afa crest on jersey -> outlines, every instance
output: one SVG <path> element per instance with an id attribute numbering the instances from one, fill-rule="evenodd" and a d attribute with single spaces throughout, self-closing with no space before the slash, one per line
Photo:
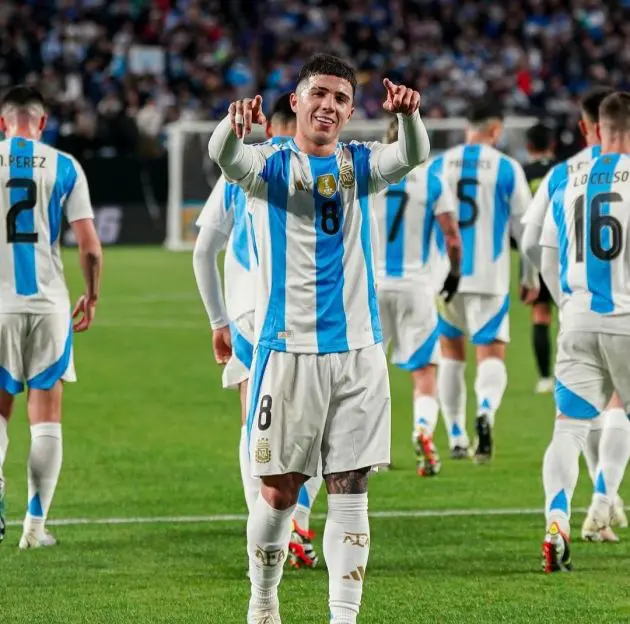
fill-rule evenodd
<path id="1" fill-rule="evenodd" d="M 318 177 L 317 180 L 317 189 L 319 194 L 324 197 L 330 198 L 336 194 L 337 190 L 337 183 L 335 177 L 331 174 L 326 174 Z"/>
<path id="2" fill-rule="evenodd" d="M 340 172 L 340 180 L 341 186 L 348 189 L 353 187 L 355 184 L 355 179 L 354 170 L 351 164 L 347 163 L 341 167 Z"/>

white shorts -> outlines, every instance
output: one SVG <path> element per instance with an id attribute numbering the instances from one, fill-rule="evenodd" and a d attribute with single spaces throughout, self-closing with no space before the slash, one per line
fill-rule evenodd
<path id="1" fill-rule="evenodd" d="M 223 388 L 237 389 L 241 383 L 249 378 L 253 355 L 254 329 L 254 311 L 243 315 L 230 324 L 230 332 L 232 343 L 232 356 L 223 370 L 222 381 Z"/>
<path id="2" fill-rule="evenodd" d="M 248 393 L 247 428 L 253 476 L 269 476 L 294 472 L 313 477 L 317 475 L 320 456 L 324 475 L 389 464 L 390 458 L 391 426 L 390 393 L 386 358 L 380 343 L 366 348 L 343 353 L 322 354 L 301 354 L 273 351 L 259 345 L 256 349 Z"/>
<path id="3" fill-rule="evenodd" d="M 49 390 L 60 380 L 71 382 L 76 381 L 73 359 L 71 318 L 69 310 L 64 313 L 42 315 L 28 314 L 0 314 L 0 388 L 14 395 L 23 391 L 25 382 L 31 389 Z"/>
<path id="4" fill-rule="evenodd" d="M 474 345 L 486 345 L 496 341 L 508 343 L 510 339 L 509 326 L 509 295 L 503 296 L 466 293 L 456 293 L 448 304 L 438 299 L 439 323 L 439 329 L 440 335 L 449 338 L 456 338 L 464 335 L 468 336 Z"/>
<path id="5" fill-rule="evenodd" d="M 563 414 L 570 417 L 591 419 L 596 417 L 604 410 L 610 399 L 614 389 L 617 390 L 626 412 L 630 414 L 630 366 L 627 361 L 630 350 L 630 336 L 607 334 L 583 331 L 561 331 L 558 340 L 558 344 L 555 374 L 556 378 L 555 399 L 558 410 Z"/>
<path id="6" fill-rule="evenodd" d="M 422 285 L 415 284 L 408 287 L 396 289 L 379 289 L 378 294 L 380 315 L 383 333 L 383 345 L 386 351 L 390 343 L 392 347 L 391 358 L 392 363 L 405 370 L 414 371 L 435 363 L 439 360 L 438 322 L 435 298 L 432 286 L 423 287 Z"/>

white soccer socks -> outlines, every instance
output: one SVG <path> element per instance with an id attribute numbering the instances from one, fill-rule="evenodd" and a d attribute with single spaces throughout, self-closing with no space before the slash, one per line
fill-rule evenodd
<path id="1" fill-rule="evenodd" d="M 331 613 L 331 624 L 355 624 L 361 602 L 363 583 L 368 559 L 370 542 L 370 533 L 368 517 L 368 494 L 328 494 L 328 513 L 324 533 L 323 547 L 329 575 L 329 601 Z"/>
<path id="2" fill-rule="evenodd" d="M 477 405 L 478 415 L 486 415 L 491 426 L 494 426 L 495 414 L 500 405 L 507 386 L 507 371 L 503 360 L 495 357 L 491 357 L 483 360 L 477 364 L 477 371 L 475 383 L 475 391 L 477 399 Z"/>
<path id="3" fill-rule="evenodd" d="M 551 442 L 545 454 L 543 464 L 543 482 L 545 494 L 545 507 L 546 525 L 548 529 L 556 521 L 561 531 L 568 535 L 570 530 L 570 507 L 573 494 L 579 476 L 579 457 L 585 443 L 590 427 L 590 421 L 567 418 L 557 418 Z"/>
<path id="4" fill-rule="evenodd" d="M 8 423 L 6 419 L 0 414 L 0 480 L 4 479 L 3 478 L 3 467 L 6 457 L 9 442 L 7 429 Z"/>
<path id="5" fill-rule="evenodd" d="M 30 427 L 31 433 L 31 447 L 28 462 L 28 508 L 24 523 L 24 533 L 33 533 L 37 536 L 43 535 L 44 526 L 56 487 L 62 464 L 62 431 L 60 423 L 40 423 Z"/>
<path id="6" fill-rule="evenodd" d="M 305 531 L 309 531 L 310 525 L 310 518 L 312 507 L 323 483 L 323 477 L 319 474 L 304 483 L 300 490 L 296 507 L 294 513 L 293 518 L 299 527 Z"/>
<path id="7" fill-rule="evenodd" d="M 466 386 L 464 376 L 466 362 L 443 358 L 439 364 L 437 378 L 439 400 L 449 439 L 449 445 L 452 450 L 456 446 L 468 448 L 469 441 L 466 431 Z"/>
<path id="8" fill-rule="evenodd" d="M 295 505 L 283 511 L 272 508 L 263 496 L 258 496 L 251 510 L 247 525 L 247 543 L 249 559 L 249 569 L 251 585 L 250 612 L 278 609 L 277 589 L 281 579 L 287 554 L 291 530 L 291 519 Z"/>
<path id="9" fill-rule="evenodd" d="M 436 426 L 438 417 L 439 407 L 438 401 L 434 396 L 428 395 L 419 395 L 414 398 L 413 408 L 414 418 L 414 429 L 412 433 L 414 440 L 418 431 L 421 430 L 432 436 Z"/>
<path id="10" fill-rule="evenodd" d="M 614 503 L 630 456 L 630 421 L 621 407 L 607 410 L 605 423 L 601 437 L 599 462 L 596 477 L 594 481 L 595 487 L 595 497 L 603 497 Z"/>
<path id="11" fill-rule="evenodd" d="M 594 486 L 597 478 L 597 468 L 599 463 L 600 443 L 607 413 L 605 410 L 597 417 L 591 420 L 591 428 L 587 437 L 583 452 L 590 478 Z"/>
<path id="12" fill-rule="evenodd" d="M 239 449 L 239 460 L 242 483 L 248 512 L 251 512 L 260 492 L 261 484 L 260 478 L 251 476 L 251 467 L 246 426 L 242 426 L 241 431 Z"/>

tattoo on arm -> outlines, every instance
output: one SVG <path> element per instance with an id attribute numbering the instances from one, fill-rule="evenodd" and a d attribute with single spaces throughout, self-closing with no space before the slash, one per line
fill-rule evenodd
<path id="1" fill-rule="evenodd" d="M 325 476 L 328 494 L 361 494 L 367 492 L 368 475 L 370 467 L 360 469 L 346 472 L 332 473 Z"/>

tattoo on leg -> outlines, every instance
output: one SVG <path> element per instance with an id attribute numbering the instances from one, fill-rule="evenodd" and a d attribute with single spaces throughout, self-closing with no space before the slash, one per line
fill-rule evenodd
<path id="1" fill-rule="evenodd" d="M 328 494 L 361 494 L 367 492 L 367 488 L 369 468 L 363 468 L 361 469 L 338 473 L 332 473 L 325 476 Z"/>

